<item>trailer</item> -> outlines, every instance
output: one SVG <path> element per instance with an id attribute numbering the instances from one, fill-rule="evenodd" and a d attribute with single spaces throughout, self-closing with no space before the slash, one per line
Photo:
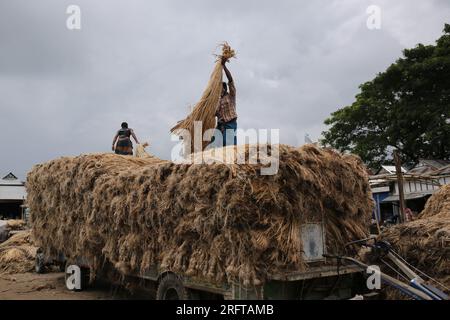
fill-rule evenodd
<path id="1" fill-rule="evenodd" d="M 344 266 L 339 263 L 335 263 L 334 259 L 325 259 L 326 251 L 324 227 L 322 223 L 309 223 L 302 226 L 302 240 L 304 244 L 304 250 L 303 255 L 308 267 L 306 271 L 288 271 L 275 274 L 269 274 L 265 283 L 259 286 L 245 286 L 241 281 L 216 283 L 196 277 L 192 277 L 162 268 L 158 265 L 154 265 L 143 272 L 125 275 L 129 279 L 135 279 L 142 284 L 151 284 L 156 290 L 156 300 L 186 300 L 209 299 L 242 300 L 258 300 L 262 299 L 279 300 L 295 299 L 304 300 L 315 300 L 332 299 L 336 300 L 349 299 L 364 290 L 364 278 L 359 267 L 355 265 Z M 58 264 L 66 273 L 66 281 L 71 281 L 76 270 L 79 270 L 79 288 L 72 286 L 71 290 L 80 290 L 86 287 L 88 283 L 90 264 L 88 260 L 82 257 L 71 260 L 66 259 L 64 253 L 60 253 L 57 257 L 49 257 L 42 250 L 38 250 L 36 261 L 36 272 L 44 272 L 46 264 Z"/>

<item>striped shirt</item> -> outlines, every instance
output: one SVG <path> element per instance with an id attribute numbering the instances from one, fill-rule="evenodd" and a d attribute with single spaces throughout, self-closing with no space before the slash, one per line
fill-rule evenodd
<path id="1" fill-rule="evenodd" d="M 229 93 L 228 93 L 221 97 L 217 108 L 216 115 L 218 119 L 218 122 L 228 122 L 237 118 L 236 107 L 236 90 L 233 82 L 229 82 L 228 85 L 229 89 Z"/>

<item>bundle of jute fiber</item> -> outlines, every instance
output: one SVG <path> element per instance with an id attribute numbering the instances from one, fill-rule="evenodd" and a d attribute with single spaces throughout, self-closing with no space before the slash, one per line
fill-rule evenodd
<path id="1" fill-rule="evenodd" d="M 392 244 L 394 249 L 398 253 L 411 264 L 423 272 L 439 281 L 445 286 L 444 291 L 450 295 L 450 212 L 449 208 L 450 190 L 450 186 L 445 185 L 428 200 L 424 209 L 417 220 L 391 227 L 382 232 L 380 238 Z M 388 297 L 394 299 L 400 299 L 405 297 L 391 290 L 388 290 Z"/>
<path id="2" fill-rule="evenodd" d="M 26 225 L 25 221 L 17 219 L 10 219 L 8 220 L 0 220 L 0 243 L 6 240 L 9 236 L 10 232 L 18 231 L 19 230 L 24 230 L 26 229 Z"/>
<path id="3" fill-rule="evenodd" d="M 30 230 L 20 231 L 12 236 L 4 242 L 0 244 L 0 274 L 7 274 L 28 272 L 33 270 L 34 266 L 37 249 L 33 244 L 30 237 Z"/>
<path id="4" fill-rule="evenodd" d="M 260 175 L 261 163 L 243 165 L 214 162 L 207 164 L 178 164 L 168 161 L 107 154 L 84 155 L 72 158 L 66 157 L 35 166 L 27 177 L 28 200 L 35 239 L 47 254 L 63 253 L 70 259 L 82 256 L 90 262 L 94 275 L 106 264 L 115 266 L 123 274 L 144 272 L 153 265 L 182 274 L 215 282 L 240 280 L 246 285 L 258 285 L 265 281 L 269 274 L 292 270 L 304 271 L 308 269 L 302 254 L 301 225 L 310 222 L 323 222 L 326 230 L 326 244 L 329 252 L 341 252 L 346 243 L 367 236 L 369 218 L 373 205 L 365 168 L 358 158 L 309 145 L 298 148 L 279 145 L 279 171 L 273 175 Z"/>
<path id="5" fill-rule="evenodd" d="M 207 145 L 209 144 L 212 137 L 212 134 L 205 138 L 204 142 L 202 138 L 208 129 L 214 129 L 216 124 L 215 117 L 216 110 L 219 102 L 222 90 L 222 79 L 223 75 L 222 64 L 222 58 L 230 59 L 236 55 L 234 51 L 226 42 L 222 44 L 222 54 L 217 57 L 215 65 L 206 88 L 204 91 L 200 100 L 194 107 L 192 111 L 185 119 L 178 122 L 170 131 L 175 134 L 179 135 L 186 138 L 183 134 L 182 130 L 188 130 L 190 139 L 185 139 L 185 143 L 189 143 L 189 145 L 191 152 L 196 152 L 204 150 Z M 194 122 L 201 122 L 202 126 L 202 130 L 200 139 L 202 139 L 202 149 L 200 150 L 194 146 Z"/>
<path id="6" fill-rule="evenodd" d="M 11 219 L 6 221 L 8 229 L 11 230 L 23 230 L 26 228 L 26 224 L 24 220 L 18 219 Z"/>
<path id="7" fill-rule="evenodd" d="M 136 147 L 134 156 L 138 158 L 149 158 L 154 157 L 148 153 L 145 149 L 145 148 L 149 146 L 149 143 L 145 142 L 141 144 L 137 144 Z"/>

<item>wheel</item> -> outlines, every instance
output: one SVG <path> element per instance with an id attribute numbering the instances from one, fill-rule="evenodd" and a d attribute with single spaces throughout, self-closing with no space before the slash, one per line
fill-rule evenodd
<path id="1" fill-rule="evenodd" d="M 45 258 L 43 253 L 41 249 L 38 249 L 35 259 L 35 272 L 39 274 L 41 274 L 45 272 Z"/>
<path id="2" fill-rule="evenodd" d="M 168 274 L 161 280 L 158 286 L 156 297 L 157 300 L 190 300 L 189 289 L 185 288 L 181 280 L 174 274 Z"/>

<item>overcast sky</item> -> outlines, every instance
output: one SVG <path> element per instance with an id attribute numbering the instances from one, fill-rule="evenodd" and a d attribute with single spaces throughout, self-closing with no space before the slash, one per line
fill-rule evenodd
<path id="1" fill-rule="evenodd" d="M 450 0 L 413 0 L 265 1 L 221 1 L 79 0 L 0 0 L 0 126 L 2 131 L 0 159 L 0 176 L 12 171 L 23 180 L 31 166 L 60 156 L 94 152 L 110 152 L 112 139 L 121 122 L 126 120 L 141 140 L 150 142 L 149 152 L 167 160 L 175 143 L 170 140 L 169 129 L 187 114 L 189 105 L 196 103 L 206 85 L 214 63 L 213 53 L 220 42 L 228 41 L 239 54 L 229 65 L 237 86 L 238 127 L 243 128 L 279 128 L 281 142 L 293 145 L 303 145 L 306 132 L 316 141 L 325 127 L 322 122 L 332 112 L 352 102 L 360 84 L 371 79 L 397 59 L 405 47 L 412 47 L 419 43 L 432 44 L 441 34 L 445 22 L 450 23 Z M 81 7 L 81 30 L 68 30 L 66 9 L 71 3 Z M 368 6 L 373 4 L 381 7 L 381 30 L 369 30 L 366 25 Z"/>

